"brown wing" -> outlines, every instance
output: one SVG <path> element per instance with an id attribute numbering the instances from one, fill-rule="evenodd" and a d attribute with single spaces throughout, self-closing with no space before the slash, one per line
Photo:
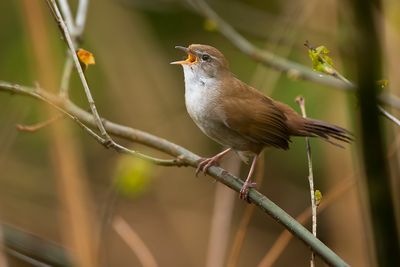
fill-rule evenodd
<path id="1" fill-rule="evenodd" d="M 223 121 L 226 126 L 235 131 L 248 141 L 257 144 L 261 144 L 267 146 L 272 146 L 284 149 L 288 149 L 288 143 L 290 138 L 285 115 L 274 104 L 271 98 L 265 96 L 255 89 L 248 86 L 237 79 L 233 79 L 233 84 L 227 85 L 231 87 L 226 89 L 227 95 L 221 101 L 219 106 L 224 116 Z"/>

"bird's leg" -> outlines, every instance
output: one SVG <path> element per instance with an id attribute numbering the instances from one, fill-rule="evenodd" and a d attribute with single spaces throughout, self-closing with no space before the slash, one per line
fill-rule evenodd
<path id="1" fill-rule="evenodd" d="M 248 175 L 240 191 L 239 196 L 241 199 L 246 200 L 248 196 L 248 194 L 249 188 L 253 188 L 256 184 L 256 183 L 251 181 L 251 178 L 254 172 L 258 156 L 259 155 L 255 155 L 252 162 Z"/>
<path id="2" fill-rule="evenodd" d="M 206 173 L 207 169 L 213 165 L 218 163 L 218 162 L 224 155 L 230 151 L 231 151 L 231 148 L 229 148 L 225 150 L 210 158 L 203 159 L 200 161 L 196 170 L 196 177 L 200 171 Z"/>

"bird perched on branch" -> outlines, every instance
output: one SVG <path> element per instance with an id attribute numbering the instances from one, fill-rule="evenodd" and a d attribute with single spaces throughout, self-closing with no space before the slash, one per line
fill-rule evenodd
<path id="1" fill-rule="evenodd" d="M 183 66 L 185 85 L 185 102 L 188 113 L 199 128 L 210 138 L 228 148 L 212 157 L 204 159 L 198 164 L 196 175 L 201 171 L 206 172 L 209 167 L 217 163 L 226 153 L 232 150 L 236 151 L 242 160 L 247 163 L 252 158 L 251 167 L 239 195 L 241 199 L 246 199 L 250 188 L 255 186 L 251 179 L 258 156 L 265 147 L 274 147 L 286 150 L 289 149 L 290 136 L 318 137 L 335 144 L 331 139 L 350 143 L 352 139 L 350 132 L 340 127 L 321 121 L 302 117 L 290 107 L 263 94 L 257 90 L 236 78 L 229 70 L 228 62 L 222 53 L 213 46 L 193 44 L 188 47 L 175 46 L 187 54 L 186 60 L 171 62 Z"/>

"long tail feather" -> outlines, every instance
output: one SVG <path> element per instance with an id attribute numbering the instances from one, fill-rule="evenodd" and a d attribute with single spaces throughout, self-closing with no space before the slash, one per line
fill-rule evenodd
<path id="1" fill-rule="evenodd" d="M 335 140 L 347 143 L 351 143 L 354 139 L 352 133 L 347 130 L 341 127 L 327 123 L 322 121 L 311 119 L 307 119 L 304 123 L 304 130 L 307 134 L 309 136 L 315 137 L 319 137 L 332 144 L 343 147 L 332 140 Z"/>

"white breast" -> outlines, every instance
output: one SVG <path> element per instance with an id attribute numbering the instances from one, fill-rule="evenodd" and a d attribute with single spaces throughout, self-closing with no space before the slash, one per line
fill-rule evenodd
<path id="1" fill-rule="evenodd" d="M 208 122 L 207 118 L 215 107 L 217 99 L 219 95 L 218 85 L 219 83 L 216 79 L 198 75 L 199 71 L 193 71 L 190 66 L 184 66 L 185 86 L 185 102 L 188 113 L 198 126 L 204 131 L 204 127 Z"/>

